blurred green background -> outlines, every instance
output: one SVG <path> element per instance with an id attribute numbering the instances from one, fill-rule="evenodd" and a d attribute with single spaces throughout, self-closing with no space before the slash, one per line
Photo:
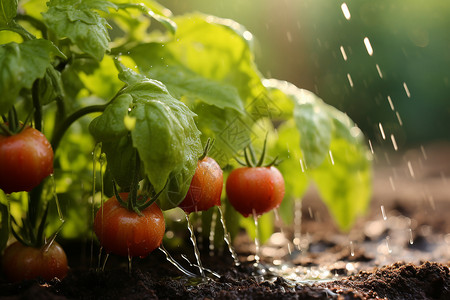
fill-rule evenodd
<path id="1" fill-rule="evenodd" d="M 316 0 L 167 0 L 160 2 L 177 14 L 196 11 L 233 19 L 242 24 L 255 36 L 256 61 L 264 76 L 290 81 L 300 87 L 313 91 L 328 103 L 347 113 L 360 127 L 373 144 L 391 145 L 390 135 L 394 135 L 399 148 L 417 145 L 437 140 L 450 140 L 450 1 L 446 0 L 363 0 L 345 1 L 351 16 L 347 20 L 341 7 L 343 1 Z M 365 37 L 369 40 L 374 54 L 369 55 L 364 42 Z M 387 140 L 382 139 L 379 123 L 383 128 Z M 410 94 L 408 98 L 405 84 Z"/>

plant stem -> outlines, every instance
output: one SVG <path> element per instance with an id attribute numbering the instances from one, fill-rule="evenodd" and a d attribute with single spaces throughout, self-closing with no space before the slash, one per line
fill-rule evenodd
<path id="1" fill-rule="evenodd" d="M 36 80 L 35 80 L 32 86 L 32 98 L 34 110 L 34 117 L 35 129 L 42 131 L 42 108 L 39 99 L 39 79 L 38 79 Z"/>
<path id="2" fill-rule="evenodd" d="M 88 114 L 98 112 L 103 112 L 109 103 L 106 104 L 87 106 L 76 111 L 70 115 L 56 128 L 52 138 L 51 143 L 54 152 L 55 152 L 62 138 L 69 127 L 76 121 L 80 118 Z"/>

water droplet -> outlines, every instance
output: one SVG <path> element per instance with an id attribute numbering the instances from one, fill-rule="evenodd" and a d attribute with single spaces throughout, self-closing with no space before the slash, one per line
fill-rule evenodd
<path id="1" fill-rule="evenodd" d="M 254 255 L 255 262 L 254 266 L 256 267 L 260 266 L 259 265 L 261 254 L 260 244 L 259 231 L 259 223 L 258 225 L 259 216 L 257 215 L 255 210 L 253 208 L 252 212 L 252 216 L 254 221 L 255 229 L 255 240 L 254 238 L 255 246 L 255 257 Z"/>
<path id="2" fill-rule="evenodd" d="M 344 3 L 341 5 L 341 9 L 345 18 L 348 20 L 350 20 L 351 16 L 350 12 L 346 3 Z"/>
<path id="3" fill-rule="evenodd" d="M 347 72 L 347 77 L 351 88 L 352 87 L 354 86 L 354 85 L 350 74 L 348 73 Z"/>
<path id="4" fill-rule="evenodd" d="M 364 39 L 364 43 L 367 51 L 370 56 L 374 55 L 373 54 L 373 49 L 371 45 L 370 41 L 368 37 L 365 37 Z"/>
<path id="5" fill-rule="evenodd" d="M 396 116 L 398 120 L 400 126 L 404 125 L 403 124 L 402 121 L 398 112 L 396 112 Z"/>
<path id="6" fill-rule="evenodd" d="M 210 256 L 213 256 L 214 254 L 215 246 L 214 242 L 215 238 L 215 233 L 217 221 L 217 212 L 215 209 L 212 214 L 211 224 L 210 228 L 209 239 L 209 250 Z"/>
<path id="7" fill-rule="evenodd" d="M 424 147 L 423 146 L 422 144 L 420 147 L 420 148 L 423 156 L 426 161 L 428 158 Z"/>
<path id="8" fill-rule="evenodd" d="M 398 149 L 398 148 L 395 138 L 393 134 L 391 134 L 391 140 L 395 151 L 399 150 Z"/>
<path id="9" fill-rule="evenodd" d="M 392 176 L 389 176 L 389 179 L 392 190 L 395 191 L 396 190 Z"/>
<path id="10" fill-rule="evenodd" d="M 383 75 L 380 68 L 378 64 L 376 64 L 376 68 L 379 76 L 381 78 L 383 78 Z"/>
<path id="11" fill-rule="evenodd" d="M 409 99 L 411 97 L 409 89 L 406 83 L 407 82 L 403 82 L 403 86 L 406 94 Z"/>
<path id="12" fill-rule="evenodd" d="M 344 61 L 347 61 L 347 55 L 343 46 L 340 46 L 340 50 L 343 57 Z"/>
<path id="13" fill-rule="evenodd" d="M 332 165 L 334 165 L 334 160 L 331 150 L 329 150 L 329 154 Z"/>
<path id="14" fill-rule="evenodd" d="M 355 256 L 354 247 L 353 241 L 350 241 L 350 253 L 353 258 Z"/>
<path id="15" fill-rule="evenodd" d="M 374 154 L 374 151 L 372 143 L 370 139 L 368 140 L 371 153 Z"/>
<path id="16" fill-rule="evenodd" d="M 387 215 L 386 214 L 384 205 L 381 205 L 381 211 L 383 219 L 384 220 L 386 221 L 387 219 Z"/>
<path id="17" fill-rule="evenodd" d="M 392 100 L 390 96 L 387 96 L 387 99 L 391 109 L 392 110 L 394 111 L 395 110 Z"/>
<path id="18" fill-rule="evenodd" d="M 409 228 L 409 242 L 412 246 L 414 242 L 413 237 L 412 230 L 413 229 Z"/>
<path id="19" fill-rule="evenodd" d="M 381 123 L 377 124 L 379 125 L 380 132 L 384 141 L 386 138 L 385 133 L 383 127 Z"/>
<path id="20" fill-rule="evenodd" d="M 407 162 L 408 168 L 408 169 L 412 178 L 415 178 L 415 174 L 412 166 L 411 161 L 409 161 Z"/>

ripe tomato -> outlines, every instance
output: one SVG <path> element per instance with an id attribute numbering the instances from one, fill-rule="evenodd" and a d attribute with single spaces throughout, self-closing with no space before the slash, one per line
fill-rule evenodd
<path id="1" fill-rule="evenodd" d="M 41 248 L 30 247 L 24 245 L 19 242 L 15 242 L 6 248 L 2 260 L 2 267 L 5 274 L 10 281 L 15 282 L 28 279 L 32 279 L 40 277 L 48 281 L 56 277 L 61 280 L 67 275 L 68 269 L 67 257 L 61 246 L 55 242 L 45 251 L 45 246 Z"/>
<path id="2" fill-rule="evenodd" d="M 140 216 L 135 212 L 131 211 L 120 205 L 115 196 L 103 203 L 103 210 L 101 207 L 96 214 L 94 221 L 94 230 L 102 246 L 108 253 L 112 253 L 123 256 L 129 256 L 133 257 L 137 256 L 144 257 L 161 245 L 165 230 L 165 221 L 161 209 L 154 203 L 140 212 L 144 215 Z M 126 202 L 128 198 L 129 193 L 120 193 L 121 199 Z"/>
<path id="3" fill-rule="evenodd" d="M 228 198 L 233 207 L 245 217 L 251 214 L 261 215 L 279 206 L 284 196 L 285 190 L 285 184 L 282 175 L 276 167 L 244 167 L 233 170 L 227 179 L 226 186 L 226 190 Z"/>
<path id="4" fill-rule="evenodd" d="M 195 211 L 205 211 L 214 206 L 221 204 L 220 199 L 223 186 L 223 172 L 215 160 L 209 157 L 208 156 L 198 162 L 196 170 L 191 182 L 188 192 L 185 198 L 179 206 L 181 208 L 188 214 Z"/>
<path id="5" fill-rule="evenodd" d="M 31 127 L 27 127 L 19 133 L 15 135 L 9 136 L 0 135 L 0 187 L 5 193 L 9 193 L 23 191 L 30 191 L 39 184 L 42 180 L 53 172 L 53 151 L 51 145 L 43 134 L 39 131 Z"/>

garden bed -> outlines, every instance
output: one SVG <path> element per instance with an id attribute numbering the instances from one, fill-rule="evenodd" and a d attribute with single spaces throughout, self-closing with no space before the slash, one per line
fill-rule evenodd
<path id="1" fill-rule="evenodd" d="M 220 274 L 220 278 L 199 279 L 184 276 L 166 260 L 162 252 L 156 251 L 146 258 L 133 260 L 132 273 L 128 273 L 128 261 L 124 258 L 111 256 L 104 272 L 97 272 L 90 261 L 90 242 L 64 245 L 70 259 L 70 272 L 64 280 L 47 282 L 34 280 L 10 284 L 2 278 L 0 284 L 1 299 L 172 299 L 176 298 L 193 299 L 379 299 L 450 299 L 450 242 L 448 213 L 450 209 L 450 195 L 448 179 L 450 164 L 447 157 L 450 150 L 448 143 L 423 147 L 400 154 L 389 154 L 390 162 L 383 161 L 385 156 L 377 156 L 374 185 L 374 195 L 368 215 L 348 234 L 340 234 L 333 224 L 325 208 L 313 191 L 308 192 L 302 204 L 302 237 L 309 251 L 300 251 L 292 244 L 288 247 L 286 241 L 280 240 L 280 234 L 275 235 L 262 249 L 263 259 L 259 267 L 254 267 L 252 260 L 255 245 L 246 234 L 241 234 L 235 244 L 242 264 L 236 268 L 227 250 L 210 256 L 205 250 L 202 256 L 204 266 Z M 171 254 L 184 265 L 188 264 L 180 256 L 184 251 L 192 261 L 191 249 L 180 251 L 173 249 Z M 291 227 L 284 227 L 282 232 L 291 238 L 295 232 Z"/>

